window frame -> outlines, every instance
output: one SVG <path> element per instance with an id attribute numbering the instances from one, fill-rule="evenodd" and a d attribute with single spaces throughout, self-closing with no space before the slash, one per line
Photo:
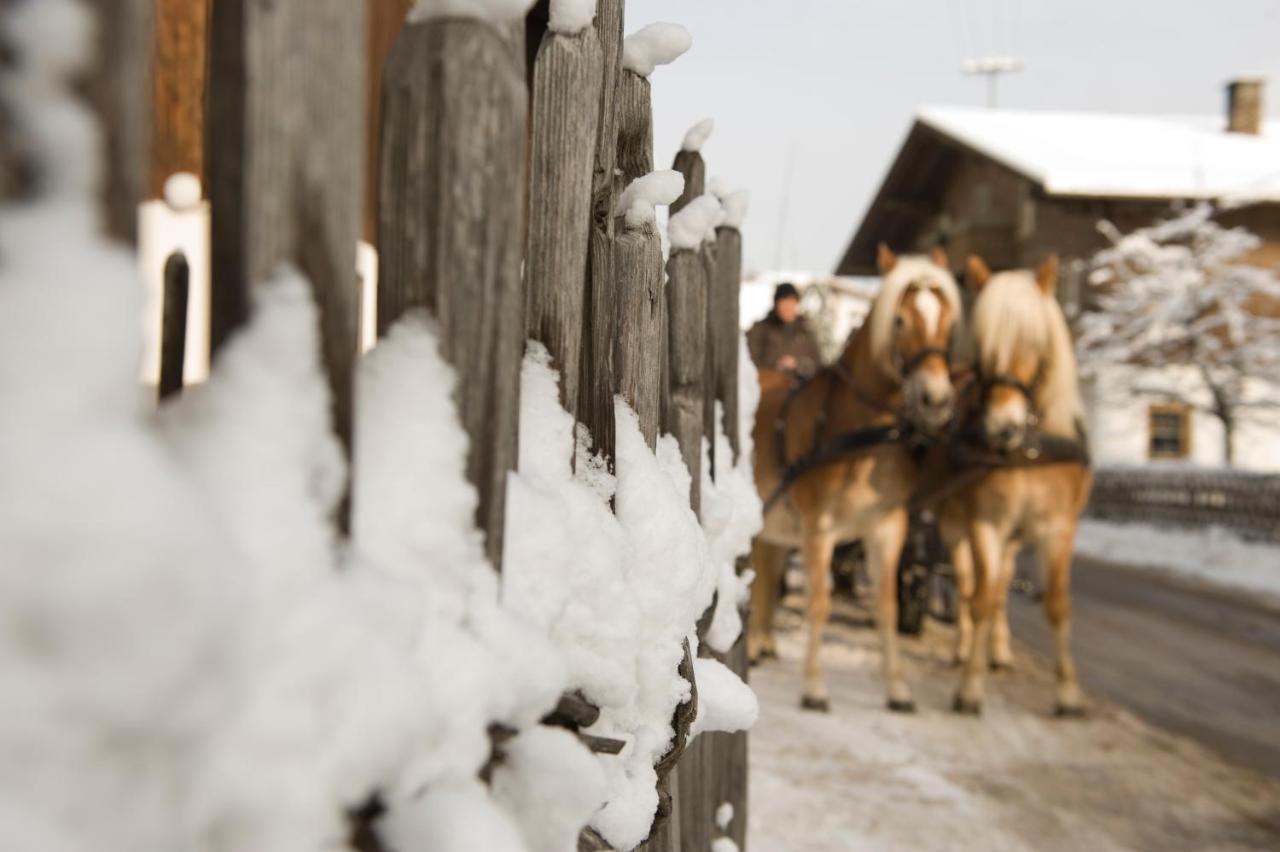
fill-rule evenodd
<path id="1" fill-rule="evenodd" d="M 1182 403 L 1153 403 L 1148 406 L 1147 427 L 1147 455 L 1149 460 L 1159 461 L 1164 460 L 1185 460 L 1191 456 L 1192 442 L 1192 422 L 1190 406 Z M 1157 417 L 1170 415 L 1178 417 L 1180 441 L 1180 450 L 1176 452 L 1157 451 L 1154 444 L 1156 436 L 1155 424 Z"/>

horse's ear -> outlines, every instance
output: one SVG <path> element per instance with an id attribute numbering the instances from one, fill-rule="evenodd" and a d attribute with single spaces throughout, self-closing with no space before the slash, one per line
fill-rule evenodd
<path id="1" fill-rule="evenodd" d="M 945 250 L 940 246 L 935 246 L 930 251 L 929 255 L 930 259 L 935 265 L 944 270 L 950 271 L 950 264 Z"/>
<path id="2" fill-rule="evenodd" d="M 877 264 L 879 271 L 882 275 L 888 274 L 897 263 L 897 257 L 886 243 L 882 242 L 878 244 L 877 255 Z"/>
<path id="3" fill-rule="evenodd" d="M 970 254 L 966 262 L 966 284 L 978 293 L 992 276 L 991 271 L 985 262 L 978 255 Z"/>
<path id="4" fill-rule="evenodd" d="M 1056 291 L 1058 277 L 1059 261 L 1056 253 L 1049 253 L 1042 262 L 1037 272 L 1036 280 L 1045 296 L 1053 296 Z"/>

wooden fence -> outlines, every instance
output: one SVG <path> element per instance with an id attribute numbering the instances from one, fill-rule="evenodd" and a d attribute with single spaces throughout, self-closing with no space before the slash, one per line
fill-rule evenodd
<path id="1" fill-rule="evenodd" d="M 1233 531 L 1248 539 L 1280 542 L 1280 475 L 1228 470 L 1150 467 L 1146 468 L 1106 468 L 1097 470 L 1087 514 L 1098 519 L 1195 528 L 1215 526 Z"/>
<path id="2" fill-rule="evenodd" d="M 738 298 L 742 244 L 737 228 L 721 227 L 713 245 L 673 252 L 665 267 L 655 225 L 632 227 L 613 215 L 617 196 L 629 181 L 654 170 L 650 81 L 622 67 L 624 0 L 599 0 L 594 24 L 576 35 L 551 31 L 546 0 L 534 6 L 523 26 L 503 30 L 473 19 L 434 19 L 401 26 L 408 0 L 215 0 L 204 27 L 197 6 L 158 0 L 158 74 L 188 77 L 156 81 L 153 108 L 192 114 L 191 86 L 207 86 L 207 117 L 158 116 L 151 124 L 160 163 L 146 161 L 147 140 L 125 138 L 110 169 L 128 182 L 107 190 L 112 210 L 132 210 L 145 192 L 147 174 L 180 165 L 204 174 L 212 212 L 212 348 L 216 351 L 249 316 L 251 288 L 284 261 L 296 263 L 313 285 L 336 431 L 350 457 L 360 306 L 354 255 L 360 236 L 376 237 L 380 268 L 376 323 L 380 335 L 413 308 L 429 310 L 437 322 L 442 351 L 459 376 L 456 402 L 471 444 L 466 473 L 480 495 L 476 518 L 493 564 L 502 570 L 506 474 L 516 467 L 521 362 L 526 338 L 544 343 L 560 373 L 562 402 L 590 430 L 594 449 L 614 465 L 614 397 L 619 394 L 636 412 L 651 448 L 661 430 L 675 434 L 692 475 L 692 509 L 699 511 L 703 439 L 714 441 L 716 403 L 722 404 L 730 446 L 738 453 Z M 684 748 L 695 708 L 691 701 L 676 713 L 677 743 L 660 765 L 660 810 L 644 850 L 704 850 L 716 835 L 715 812 L 726 801 L 736 809 L 726 833 L 745 849 L 747 735 L 705 734 Z M 145 41 L 152 0 L 100 0 L 119 59 Z M 128 61 L 102 83 L 103 116 L 114 126 L 147 99 L 147 74 Z M 675 164 L 688 181 L 679 206 L 703 192 L 706 166 L 700 154 L 682 151 Z M 589 724 L 593 711 L 569 695 L 551 722 L 574 728 Z M 724 661 L 745 678 L 745 643 L 740 640 Z M 208 128 L 203 151 L 191 152 L 190 121 Z M 379 848 L 368 824 L 356 827 L 358 848 Z M 165 361 L 181 351 L 181 335 L 166 333 Z M 583 849 L 608 848 L 588 829 L 579 842 Z M 334 523 L 345 534 L 351 509 L 347 500 Z M 687 651 L 680 672 L 693 681 L 693 665 Z M 119 236 L 133 238 L 126 220 L 119 215 Z M 181 367 L 161 364 L 164 376 Z"/>

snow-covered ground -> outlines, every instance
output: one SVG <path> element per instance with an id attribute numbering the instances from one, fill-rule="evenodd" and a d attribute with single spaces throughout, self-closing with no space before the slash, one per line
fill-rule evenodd
<path id="1" fill-rule="evenodd" d="M 780 659 L 751 670 L 752 685 L 761 697 L 761 716 L 752 732 L 748 848 L 754 852 L 836 852 L 840 850 L 1051 850 L 1275 849 L 1280 840 L 1274 817 L 1280 798 L 1280 784 L 1229 766 L 1194 744 L 1152 728 L 1124 712 L 1095 699 L 1084 721 L 1051 718 L 1052 678 L 1044 661 L 1019 648 L 1018 672 L 993 679 L 983 718 L 958 718 L 947 709 L 958 675 L 944 660 L 949 641 L 943 628 L 931 622 L 923 640 L 906 639 L 905 652 L 920 708 L 916 715 L 891 714 L 883 708 L 878 642 L 872 630 L 852 627 L 839 617 L 828 632 L 824 649 L 832 690 L 832 713 L 825 715 L 800 710 L 802 636 L 796 613 L 786 613 L 791 629 L 780 634 Z"/>
<path id="2" fill-rule="evenodd" d="M 1119 523 L 1087 518 L 1082 519 L 1076 541 L 1076 553 L 1099 561 L 1189 577 L 1214 585 L 1261 595 L 1280 604 L 1280 545 L 1244 541 L 1224 529 L 1188 530 L 1135 523 Z"/>

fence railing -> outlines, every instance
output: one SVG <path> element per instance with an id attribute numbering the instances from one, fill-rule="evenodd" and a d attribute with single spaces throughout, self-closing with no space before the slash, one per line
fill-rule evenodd
<path id="1" fill-rule="evenodd" d="M 211 210 L 212 297 L 209 347 L 216 353 L 250 319 L 252 290 L 283 262 L 295 264 L 310 282 L 319 311 L 321 355 L 333 405 L 333 427 L 351 465 L 354 406 L 353 379 L 368 311 L 355 278 L 357 239 L 376 225 L 379 275 L 375 325 L 380 336 L 409 311 L 424 309 L 435 318 L 442 354 L 459 377 L 455 403 L 471 443 L 466 472 L 479 497 L 475 519 L 494 567 L 502 569 L 506 481 L 517 465 L 520 372 L 526 338 L 545 345 L 561 377 L 562 404 L 589 430 L 594 450 L 614 466 L 614 396 L 631 405 L 651 448 L 661 430 L 676 435 L 692 480 L 691 509 L 699 511 L 704 442 L 709 442 L 714 477 L 717 405 L 733 455 L 739 453 L 737 308 L 743 241 L 736 225 L 723 225 L 696 249 L 673 251 L 665 270 L 655 223 L 629 224 L 615 213 L 616 198 L 629 182 L 654 171 L 652 95 L 648 78 L 623 67 L 623 0 L 598 0 L 594 24 L 574 34 L 550 28 L 544 3 L 508 30 L 466 18 L 430 18 L 399 26 L 406 0 L 291 0 L 266 4 L 245 0 L 219 0 L 195 38 L 207 39 L 207 113 L 203 165 Z M 645 850 L 709 849 L 723 803 L 735 806 L 728 836 L 746 848 L 746 734 L 708 733 L 688 741 L 693 702 L 676 710 L 674 747 L 659 766 L 661 805 Z M 118 236 L 131 240 L 131 214 L 142 197 L 146 141 L 126 139 L 108 171 L 128 179 L 106 189 Z M 137 107 L 145 94 L 143 61 L 128 37 L 110 42 L 129 60 L 101 85 L 102 115 L 109 129 L 119 129 L 117 99 Z M 181 387 L 183 310 L 171 299 L 162 363 L 166 393 Z M 685 191 L 674 210 L 705 192 L 706 163 L 697 151 L 681 151 L 674 166 L 685 178 Z M 117 0 L 132 16 L 103 16 L 145 42 L 147 0 Z M 377 106 L 365 104 L 362 72 L 369 66 L 382 78 Z M 745 643 L 723 655 L 700 647 L 745 678 Z M 381 848 L 371 821 L 357 815 L 360 848 Z M 351 506 L 346 500 L 334 520 L 338 536 L 348 535 Z M 600 837 L 584 830 L 581 848 L 602 848 Z M 679 673 L 694 681 L 688 645 Z M 205 56 L 204 43 L 172 54 Z M 371 138 L 370 163 L 360 160 Z"/>
<path id="2" fill-rule="evenodd" d="M 1280 541 L 1280 474 L 1266 474 L 1227 470 L 1209 470 L 1189 468 L 1104 468 L 1097 471 L 1087 514 L 1097 519 L 1186 527 L 1221 527 L 1253 540 Z"/>

